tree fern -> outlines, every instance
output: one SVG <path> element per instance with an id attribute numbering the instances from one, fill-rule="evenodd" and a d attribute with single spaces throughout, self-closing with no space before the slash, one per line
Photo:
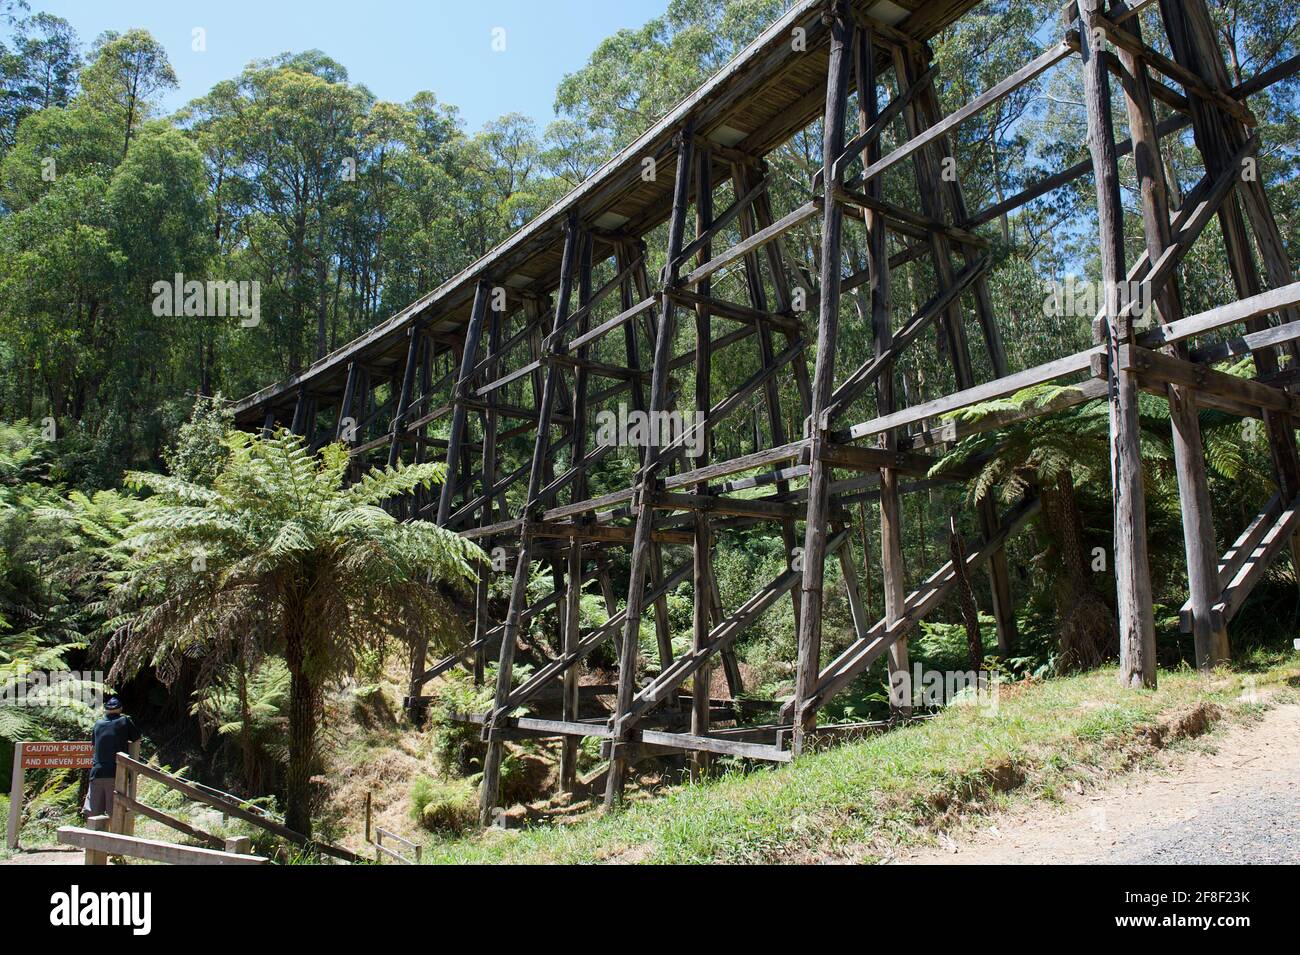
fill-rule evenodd
<path id="1" fill-rule="evenodd" d="M 120 615 L 104 648 L 113 681 L 150 666 L 168 681 L 188 662 L 196 665 L 201 683 L 217 684 L 233 662 L 253 671 L 268 652 L 284 656 L 291 678 L 291 720 L 288 792 L 288 824 L 305 830 L 310 824 L 307 800 L 320 687 L 352 671 L 359 657 L 387 639 L 430 642 L 448 651 L 462 634 L 455 602 L 469 603 L 475 563 L 486 558 L 475 544 L 425 521 L 401 523 L 376 504 L 442 480 L 443 465 L 425 464 L 373 471 L 346 488 L 347 449 L 333 444 L 314 456 L 297 436 L 280 430 L 267 438 L 234 432 L 226 440 L 227 456 L 210 485 L 137 473 L 128 475 L 129 485 L 154 492 L 148 507 L 124 533 L 129 562 L 115 591 L 113 606 Z"/>

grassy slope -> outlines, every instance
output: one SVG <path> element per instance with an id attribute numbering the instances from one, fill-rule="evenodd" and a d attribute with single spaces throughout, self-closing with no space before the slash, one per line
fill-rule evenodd
<path id="1" fill-rule="evenodd" d="M 1122 691 L 1111 668 L 1077 677 L 1004 688 L 994 713 L 971 707 L 950 707 L 937 718 L 851 745 L 805 757 L 786 767 L 732 775 L 703 785 L 683 787 L 631 806 L 627 811 L 570 825 L 482 835 L 432 844 L 425 858 L 435 862 L 646 862 L 673 863 L 809 861 L 841 858 L 876 862 L 895 846 L 926 839 L 926 831 L 948 825 L 958 813 L 985 810 L 1018 798 L 1051 797 L 1065 786 L 1123 769 L 1179 735 L 1177 719 L 1210 703 L 1229 716 L 1248 717 L 1264 699 L 1295 695 L 1286 685 L 1300 680 L 1300 656 L 1295 656 L 1259 675 L 1221 672 L 1208 680 L 1190 672 L 1161 673 L 1159 691 Z"/>

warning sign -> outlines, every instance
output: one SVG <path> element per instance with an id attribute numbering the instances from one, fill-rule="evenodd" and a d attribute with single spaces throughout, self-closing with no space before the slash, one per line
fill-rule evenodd
<path id="1" fill-rule="evenodd" d="M 68 741 L 58 742 L 24 742 L 20 744 L 21 754 L 21 768 L 26 769 L 43 769 L 56 768 L 89 769 L 92 764 L 93 746 L 92 742 Z"/>

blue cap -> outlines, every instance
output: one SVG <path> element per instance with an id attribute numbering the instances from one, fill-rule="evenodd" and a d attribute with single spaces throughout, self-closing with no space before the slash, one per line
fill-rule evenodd
<path id="1" fill-rule="evenodd" d="M 119 698 L 116 696 L 111 696 L 106 699 L 105 706 L 106 710 L 110 712 L 121 711 L 121 704 Z"/>

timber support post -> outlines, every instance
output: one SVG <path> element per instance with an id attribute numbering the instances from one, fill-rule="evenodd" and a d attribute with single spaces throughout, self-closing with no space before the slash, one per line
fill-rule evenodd
<path id="1" fill-rule="evenodd" d="M 533 538 L 530 525 L 538 519 L 538 497 L 547 468 L 550 442 L 551 420 L 560 384 L 558 364 L 548 362 L 538 409 L 538 420 L 522 521 L 519 531 L 520 540 L 507 615 L 501 629 L 501 643 L 493 712 L 497 713 L 505 707 L 512 686 L 514 653 L 531 570 Z M 499 803 L 501 765 L 504 755 L 504 736 L 494 717 L 484 724 L 483 736 L 487 743 L 480 796 L 480 822 L 485 827 L 492 823 Z M 571 214 L 566 221 L 562 268 L 553 327 L 558 331 L 568 317 L 572 279 L 582 237 L 576 214 Z"/>
<path id="2" fill-rule="evenodd" d="M 606 809 L 612 808 L 622 801 L 630 746 L 622 731 L 621 723 L 630 711 L 635 690 L 638 637 L 654 518 L 655 496 L 662 480 L 657 470 L 662 448 L 653 442 L 645 449 L 644 460 L 633 494 L 636 516 L 629 573 L 629 587 L 619 666 L 615 711 L 611 721 L 614 732 L 604 802 Z M 677 136 L 677 156 L 667 254 L 668 263 L 659 325 L 655 336 L 649 408 L 651 416 L 669 411 L 669 366 L 676 329 L 676 302 L 670 293 L 677 283 L 691 179 L 694 124 L 688 119 Z"/>
<path id="3" fill-rule="evenodd" d="M 1120 368 L 1119 349 L 1132 340 L 1133 332 L 1125 272 L 1124 240 L 1118 166 L 1111 112 L 1110 88 L 1105 49 L 1096 44 L 1105 35 L 1099 24 L 1101 0 L 1079 0 L 1081 48 L 1088 122 L 1088 141 L 1097 185 L 1100 243 L 1105 300 L 1105 325 L 1111 431 L 1111 479 L 1114 502 L 1114 556 L 1120 635 L 1120 682 L 1127 686 L 1156 686 L 1154 614 L 1147 553 L 1145 505 L 1141 458 L 1137 376 Z"/>
<path id="4" fill-rule="evenodd" d="M 833 2 L 826 13 L 831 37 L 823 128 L 823 177 L 825 193 L 821 248 L 819 317 L 808 443 L 809 462 L 808 495 L 801 590 L 801 613 L 798 632 L 793 751 L 797 754 L 803 751 L 807 732 L 815 726 L 815 712 L 804 708 L 820 669 L 823 593 L 831 468 L 822 453 L 828 441 L 829 422 L 822 415 L 832 396 L 839 321 L 843 208 L 834 196 L 843 174 L 835 169 L 835 159 L 844 149 L 848 86 L 852 62 L 852 23 L 846 2 Z"/>

